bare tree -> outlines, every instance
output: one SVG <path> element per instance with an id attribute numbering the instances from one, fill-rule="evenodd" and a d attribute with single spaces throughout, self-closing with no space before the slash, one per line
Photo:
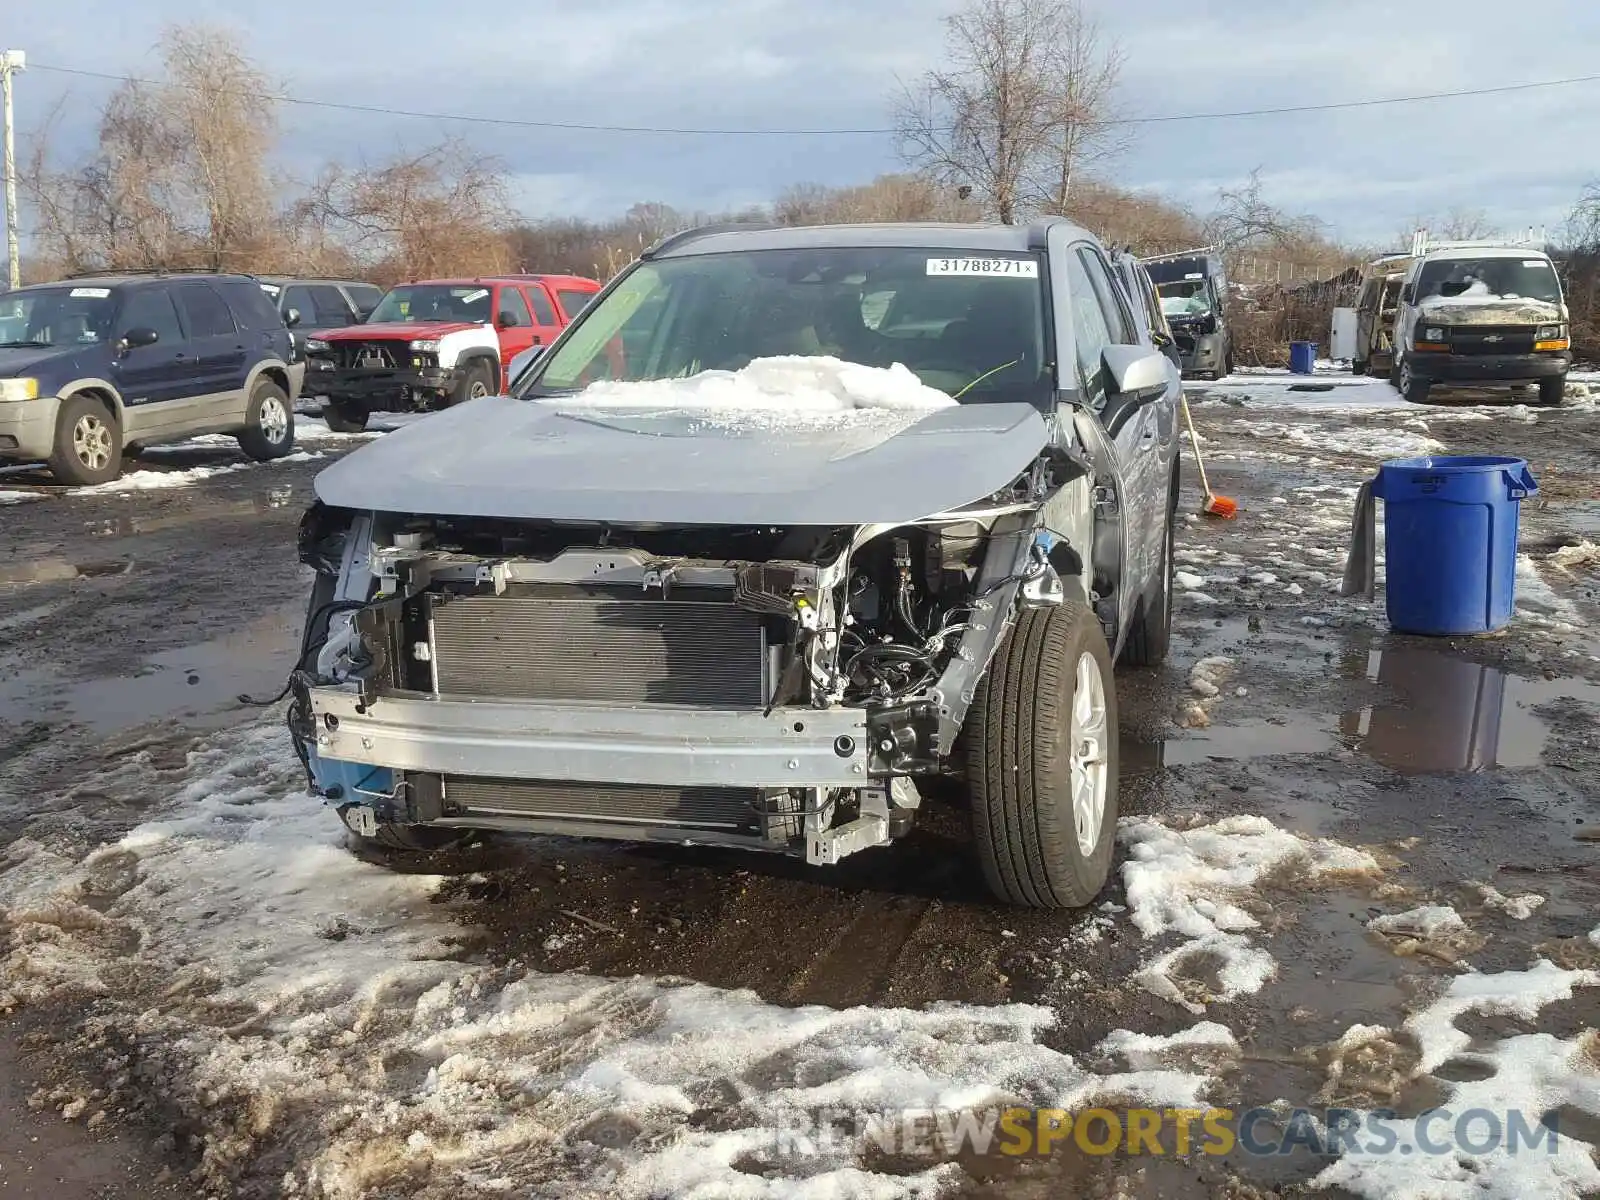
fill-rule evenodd
<path id="1" fill-rule="evenodd" d="M 981 206 L 931 177 L 923 174 L 892 174 L 880 176 L 868 184 L 834 189 L 820 184 L 798 184 L 784 191 L 773 205 L 773 216 L 783 225 L 811 225 L 848 222 L 974 221 L 982 218 Z"/>
<path id="2" fill-rule="evenodd" d="M 449 141 L 417 153 L 403 154 L 386 163 L 352 170 L 333 164 L 325 169 L 299 207 L 301 227 L 338 244 L 355 259 L 366 264 L 372 277 L 386 282 L 431 275 L 487 274 L 507 270 L 512 259 L 506 233 L 512 219 L 501 163 L 458 141 Z"/>
<path id="3" fill-rule="evenodd" d="M 275 225 L 274 198 L 269 162 L 275 131 L 269 80 L 248 61 L 232 33 L 201 26 L 168 29 L 160 46 L 166 79 L 156 84 L 123 83 L 102 110 L 95 153 L 76 165 L 58 169 L 49 161 L 49 123 L 36 139 L 25 181 L 38 213 L 35 236 L 45 254 L 70 269 L 208 265 L 215 268 L 244 268 L 259 256 Z"/>
<path id="4" fill-rule="evenodd" d="M 1023 207 L 1025 182 L 1048 148 L 1051 130 L 1060 122 L 1060 81 L 1054 77 L 1063 7 L 1061 0 L 967 0 L 965 7 L 946 19 L 946 68 L 928 72 L 919 82 L 904 88 L 896 103 L 895 123 L 904 159 L 949 187 L 967 186 L 1002 223 L 1016 223 Z"/>
<path id="5" fill-rule="evenodd" d="M 1125 55 L 1121 46 L 1104 34 L 1095 16 L 1085 11 L 1080 0 L 1062 0 L 1049 67 L 1054 79 L 1050 113 L 1044 133 L 1045 142 L 1030 181 L 1031 200 L 1043 211 L 1066 215 L 1075 184 L 1087 169 L 1103 164 L 1127 148 L 1129 126 L 1122 122 L 1115 102 Z"/>

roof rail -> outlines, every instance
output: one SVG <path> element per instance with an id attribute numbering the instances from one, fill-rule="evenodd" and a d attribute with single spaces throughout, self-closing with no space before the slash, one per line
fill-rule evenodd
<path id="1" fill-rule="evenodd" d="M 250 278 L 259 277 L 257 272 L 201 266 L 164 267 L 128 267 L 91 269 L 65 274 L 60 279 L 67 280 L 89 278 L 104 278 L 122 276 L 156 276 L 206 274 L 218 274 L 237 275 Z"/>
<path id="2" fill-rule="evenodd" d="M 698 239 L 723 233 L 738 232 L 753 232 L 777 229 L 785 227 L 775 222 L 725 222 L 686 229 L 667 235 L 639 255 L 642 260 L 652 259 L 670 250 Z"/>
<path id="3" fill-rule="evenodd" d="M 1138 259 L 1142 263 L 1147 263 L 1171 260 L 1192 257 L 1200 257 L 1216 254 L 1216 247 L 1208 245 L 1187 250 L 1156 255 L 1143 256 Z"/>
<path id="4" fill-rule="evenodd" d="M 1479 248 L 1511 248 L 1534 247 L 1542 250 L 1547 241 L 1545 227 L 1535 228 L 1531 226 L 1517 234 L 1502 235 L 1477 239 L 1456 239 L 1432 240 L 1426 228 L 1420 228 L 1414 232 L 1411 254 L 1414 258 L 1438 250 L 1470 249 Z"/>

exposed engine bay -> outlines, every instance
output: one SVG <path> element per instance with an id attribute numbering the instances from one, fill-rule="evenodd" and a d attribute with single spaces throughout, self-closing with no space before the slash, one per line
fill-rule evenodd
<path id="1" fill-rule="evenodd" d="M 621 526 L 473 517 L 412 517 L 312 507 L 301 527 L 301 558 L 319 570 L 289 719 L 314 787 L 361 832 L 389 822 L 753 845 L 827 862 L 903 833 L 920 801 L 914 779 L 951 771 L 956 740 L 982 674 L 1018 609 L 1092 598 L 1093 582 L 1080 554 L 1088 530 L 1047 528 L 1047 513 L 1089 513 L 1088 482 L 1080 461 L 1051 450 L 1000 494 L 908 524 L 816 527 Z"/>

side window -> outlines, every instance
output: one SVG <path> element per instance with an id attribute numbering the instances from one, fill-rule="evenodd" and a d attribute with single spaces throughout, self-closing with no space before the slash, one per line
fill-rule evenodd
<path id="1" fill-rule="evenodd" d="M 272 331 L 283 328 L 283 318 L 274 302 L 258 285 L 245 280 L 236 280 L 218 285 L 239 328 L 246 330 Z"/>
<path id="2" fill-rule="evenodd" d="M 318 326 L 324 328 L 349 325 L 353 319 L 343 295 L 335 286 L 319 285 L 305 289 L 310 295 L 314 317 L 310 319 Z"/>
<path id="3" fill-rule="evenodd" d="M 345 290 L 362 320 L 368 317 L 382 299 L 383 291 L 372 285 L 347 284 Z"/>
<path id="4" fill-rule="evenodd" d="M 142 288 L 130 292 L 118 323 L 118 337 L 132 329 L 148 327 L 158 334 L 158 344 L 169 345 L 184 342 L 184 335 L 172 299 L 165 288 Z"/>
<path id="5" fill-rule="evenodd" d="M 502 314 L 511 317 L 513 326 L 527 327 L 532 323 L 527 305 L 519 289 L 507 286 L 500 289 L 500 297 L 495 319 L 497 324 Z"/>
<path id="6" fill-rule="evenodd" d="M 1077 252 L 1084 265 L 1096 296 L 1103 310 L 1111 342 L 1115 344 L 1132 345 L 1140 342 L 1121 289 L 1117 287 L 1100 256 L 1088 247 L 1080 247 Z"/>
<path id="7" fill-rule="evenodd" d="M 232 315 L 220 294 L 209 284 L 198 282 L 177 284 L 178 302 L 191 337 L 196 339 L 210 337 L 235 335 L 236 328 Z"/>
<path id="8" fill-rule="evenodd" d="M 303 285 L 295 285 L 285 288 L 281 303 L 281 311 L 286 317 L 289 309 L 296 309 L 300 315 L 302 323 L 306 326 L 312 326 L 315 321 L 315 311 L 310 289 Z"/>
<path id="9" fill-rule="evenodd" d="M 1080 381 L 1086 400 L 1096 407 L 1103 401 L 1105 393 L 1103 351 L 1114 340 L 1103 308 L 1090 277 L 1084 254 L 1080 252 L 1068 256 L 1067 269 L 1069 292 L 1068 302 Z"/>
<path id="10" fill-rule="evenodd" d="M 557 295 L 562 309 L 566 314 L 569 320 L 574 319 L 587 305 L 597 293 L 577 290 L 558 290 Z"/>
<path id="11" fill-rule="evenodd" d="M 537 325 L 544 326 L 554 326 L 562 323 L 542 286 L 538 285 L 533 285 L 528 288 L 527 294 L 532 306 Z"/>

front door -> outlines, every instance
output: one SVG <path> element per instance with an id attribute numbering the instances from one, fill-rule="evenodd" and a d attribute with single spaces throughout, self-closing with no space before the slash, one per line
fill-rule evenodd
<path id="1" fill-rule="evenodd" d="M 510 361 L 532 345 L 535 333 L 529 307 L 520 288 L 502 284 L 499 288 L 494 308 L 496 331 L 498 336 L 502 369 L 502 378 L 507 380 Z"/>
<path id="2" fill-rule="evenodd" d="M 1113 441 L 1120 469 L 1125 551 L 1122 586 L 1128 600 L 1142 593 L 1161 573 L 1166 534 L 1167 450 L 1177 437 L 1174 405 L 1163 400 L 1120 409 L 1107 430 Z M 1080 383 L 1089 406 L 1104 421 L 1110 407 L 1112 385 L 1102 357 L 1106 345 L 1141 345 L 1130 315 L 1116 288 L 1108 267 L 1096 249 L 1084 243 L 1073 249 L 1068 265 L 1071 312 Z"/>
<path id="3" fill-rule="evenodd" d="M 555 340 L 564 327 L 565 322 L 557 311 L 551 293 L 541 281 L 527 285 L 526 292 L 532 310 L 534 327 L 531 345 L 547 346 Z"/>
<path id="4" fill-rule="evenodd" d="M 124 352 L 114 349 L 118 356 L 113 365 L 113 376 L 128 411 L 126 420 L 130 433 L 156 428 L 171 415 L 173 404 L 186 396 L 194 364 L 173 300 L 165 286 L 136 288 L 130 292 L 117 321 L 112 343 L 115 348 L 130 330 L 152 330 L 158 337 L 154 344 L 130 347 Z"/>

